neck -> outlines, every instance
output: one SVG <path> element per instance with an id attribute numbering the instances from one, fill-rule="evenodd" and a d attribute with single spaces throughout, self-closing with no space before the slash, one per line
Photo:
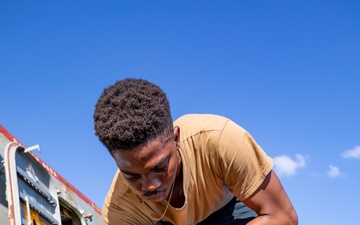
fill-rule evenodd
<path id="1" fill-rule="evenodd" d="M 178 164 L 178 169 L 175 181 L 175 185 L 173 193 L 173 195 L 170 201 L 170 205 L 176 208 L 180 208 L 184 205 L 185 201 L 185 197 L 183 191 L 183 175 L 182 164 L 181 162 L 179 166 Z"/>

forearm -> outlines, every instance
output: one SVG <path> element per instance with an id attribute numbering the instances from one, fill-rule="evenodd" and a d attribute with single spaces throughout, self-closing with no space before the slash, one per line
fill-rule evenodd
<path id="1" fill-rule="evenodd" d="M 297 225 L 298 223 L 298 218 L 296 214 L 296 213 L 293 215 L 286 215 L 275 217 L 274 215 L 273 217 L 269 215 L 261 215 L 250 221 L 247 225 Z"/>

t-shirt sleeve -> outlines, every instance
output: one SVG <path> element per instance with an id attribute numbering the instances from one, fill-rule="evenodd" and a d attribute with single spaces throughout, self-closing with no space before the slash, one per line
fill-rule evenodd
<path id="1" fill-rule="evenodd" d="M 140 225 L 153 224 L 153 222 L 144 214 L 144 210 L 142 210 L 142 204 L 141 200 L 133 195 L 131 190 L 122 182 L 121 183 L 122 176 L 118 171 L 115 176 L 113 182 L 107 195 L 104 202 L 102 211 L 103 225 Z"/>
<path id="2" fill-rule="evenodd" d="M 220 165 L 220 176 L 223 177 L 225 184 L 234 195 L 240 200 L 244 200 L 251 196 L 262 183 L 267 175 L 271 170 L 273 165 L 273 161 L 262 149 L 255 141 L 249 133 L 231 120 L 229 120 L 225 126 L 219 140 L 218 145 Z"/>

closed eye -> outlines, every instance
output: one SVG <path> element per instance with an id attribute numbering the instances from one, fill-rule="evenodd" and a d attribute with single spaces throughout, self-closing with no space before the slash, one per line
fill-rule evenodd
<path id="1" fill-rule="evenodd" d="M 168 164 L 164 165 L 161 165 L 153 169 L 154 172 L 159 173 L 166 172 L 168 167 Z"/>
<path id="2" fill-rule="evenodd" d="M 127 180 L 131 181 L 135 181 L 140 178 L 140 175 L 134 175 L 124 174 L 124 176 Z"/>
<path id="3" fill-rule="evenodd" d="M 167 171 L 170 158 L 171 157 L 167 157 L 163 159 L 156 164 L 151 170 L 157 173 L 167 172 L 165 171 Z"/>
<path id="4" fill-rule="evenodd" d="M 134 181 L 140 178 L 141 176 L 141 175 L 134 173 L 133 173 L 129 171 L 124 170 L 120 170 L 125 178 L 130 181 Z"/>

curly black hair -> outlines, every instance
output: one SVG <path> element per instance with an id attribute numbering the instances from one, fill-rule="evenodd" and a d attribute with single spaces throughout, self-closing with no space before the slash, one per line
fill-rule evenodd
<path id="1" fill-rule="evenodd" d="M 161 135 L 169 135 L 173 133 L 173 123 L 170 110 L 170 105 L 166 95 L 160 87 L 146 80 L 130 78 L 118 81 L 104 90 L 96 104 L 93 117 L 94 121 L 95 133 L 110 153 L 117 150 L 128 150 L 146 143 L 151 140 L 155 139 Z"/>

